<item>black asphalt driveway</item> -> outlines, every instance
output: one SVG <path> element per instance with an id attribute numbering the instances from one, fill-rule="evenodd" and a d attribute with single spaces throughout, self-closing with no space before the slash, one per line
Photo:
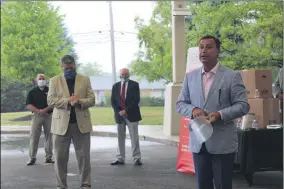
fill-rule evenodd
<path id="1" fill-rule="evenodd" d="M 98 137 L 92 137 L 92 152 L 91 156 L 92 172 L 92 188 L 95 189 L 182 189 L 196 189 L 195 176 L 176 172 L 175 168 L 176 166 L 177 148 L 151 142 L 141 141 L 142 158 L 144 164 L 141 168 L 133 166 L 130 156 L 130 140 L 127 141 L 127 153 L 128 157 L 125 166 L 110 166 L 110 162 L 114 160 L 116 152 L 116 138 Z M 40 148 L 38 153 L 37 164 L 33 166 L 27 167 L 26 163 L 28 159 L 28 145 L 29 141 L 28 136 L 24 136 L 2 135 L 1 140 L 1 189 L 55 189 L 55 180 L 53 166 L 44 164 L 43 138 L 40 142 Z M 279 189 L 283 188 L 283 172 L 264 172 L 262 173 L 256 173 L 254 177 L 255 182 L 255 186 L 249 187 L 241 174 L 235 174 L 234 179 L 234 189 Z M 68 185 L 70 189 L 79 189 L 79 181 L 76 158 L 73 149 L 70 156 L 68 179 Z"/>

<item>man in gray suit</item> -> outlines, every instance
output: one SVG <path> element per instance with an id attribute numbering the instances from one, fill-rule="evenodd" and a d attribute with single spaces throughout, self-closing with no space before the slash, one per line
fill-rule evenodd
<path id="1" fill-rule="evenodd" d="M 282 125 L 283 123 L 283 67 L 279 70 L 275 84 L 275 88 L 276 98 L 279 98 L 280 100 L 281 118 L 280 116 L 280 118 Z"/>
<path id="2" fill-rule="evenodd" d="M 214 181 L 215 189 L 232 189 L 232 180 L 234 156 L 238 148 L 237 128 L 234 124 L 233 120 L 245 115 L 249 112 L 250 107 L 247 101 L 246 91 L 242 81 L 240 73 L 220 65 L 218 61 L 218 57 L 220 50 L 220 41 L 214 37 L 208 35 L 200 39 L 199 46 L 199 51 L 200 61 L 203 63 L 203 67 L 192 71 L 186 74 L 181 91 L 176 104 L 176 109 L 178 113 L 191 119 L 201 116 L 205 116 L 211 123 L 213 127 L 213 135 L 203 144 L 198 143 L 194 132 L 190 132 L 190 150 L 193 154 L 194 164 L 196 172 L 196 176 L 199 189 L 214 189 L 213 182 Z"/>
<path id="3" fill-rule="evenodd" d="M 54 106 L 54 110 L 52 118 L 51 131 L 53 134 L 53 139 L 55 163 L 55 170 L 57 182 L 57 189 L 67 189 L 67 171 L 69 156 L 69 151 L 71 140 L 73 142 L 78 162 L 81 181 L 81 189 L 91 189 L 91 176 L 90 153 L 90 132 L 92 132 L 92 126 L 89 108 L 95 105 L 95 96 L 92 89 L 89 77 L 81 75 L 76 73 L 75 59 L 69 55 L 65 55 L 61 60 L 62 67 L 64 71 L 64 75 L 56 76 L 50 79 L 49 92 L 48 91 L 47 101 L 50 106 Z"/>

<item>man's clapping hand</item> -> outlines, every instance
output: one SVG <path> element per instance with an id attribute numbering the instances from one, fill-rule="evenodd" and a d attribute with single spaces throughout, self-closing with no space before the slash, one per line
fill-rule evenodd
<path id="1" fill-rule="evenodd" d="M 196 107 L 196 108 L 193 109 L 192 114 L 193 119 L 194 118 L 202 116 L 206 116 L 206 112 L 205 112 L 202 110 Z"/>
<path id="2" fill-rule="evenodd" d="M 206 118 L 210 123 L 213 123 L 220 120 L 221 119 L 221 115 L 220 112 L 213 112 L 209 114 Z"/>
<path id="3" fill-rule="evenodd" d="M 69 100 L 69 102 L 71 105 L 72 106 L 73 106 L 78 103 L 79 97 L 78 95 L 74 94 L 73 93 Z"/>
<path id="4" fill-rule="evenodd" d="M 42 116 L 48 115 L 47 110 L 45 109 L 41 109 L 38 111 L 38 115 L 39 114 Z"/>

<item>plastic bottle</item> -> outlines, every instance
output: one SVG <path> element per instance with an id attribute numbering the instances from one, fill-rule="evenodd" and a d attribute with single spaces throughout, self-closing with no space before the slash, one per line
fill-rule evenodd
<path id="1" fill-rule="evenodd" d="M 253 120 L 252 125 L 253 130 L 254 129 L 258 129 L 258 121 L 257 120 Z"/>
<path id="2" fill-rule="evenodd" d="M 237 121 L 237 128 L 241 129 L 242 125 L 242 119 L 240 117 Z"/>
<path id="3" fill-rule="evenodd" d="M 260 91 L 257 89 L 255 89 L 255 98 L 260 98 Z"/>

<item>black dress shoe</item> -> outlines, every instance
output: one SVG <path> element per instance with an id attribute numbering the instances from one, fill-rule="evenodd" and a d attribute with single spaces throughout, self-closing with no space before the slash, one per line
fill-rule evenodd
<path id="1" fill-rule="evenodd" d="M 33 165 L 35 164 L 36 160 L 37 159 L 30 159 L 27 164 L 28 166 Z"/>
<path id="2" fill-rule="evenodd" d="M 143 165 L 142 164 L 141 160 L 139 159 L 138 159 L 134 161 L 134 165 L 139 166 Z"/>
<path id="3" fill-rule="evenodd" d="M 122 161 L 117 160 L 113 162 L 112 161 L 111 165 L 122 165 L 126 164 Z"/>
<path id="4" fill-rule="evenodd" d="M 49 158 L 45 160 L 45 163 L 54 163 L 54 161 L 50 158 Z"/>
<path id="5" fill-rule="evenodd" d="M 91 185 L 86 184 L 82 184 L 80 188 L 81 189 L 91 189 Z"/>

